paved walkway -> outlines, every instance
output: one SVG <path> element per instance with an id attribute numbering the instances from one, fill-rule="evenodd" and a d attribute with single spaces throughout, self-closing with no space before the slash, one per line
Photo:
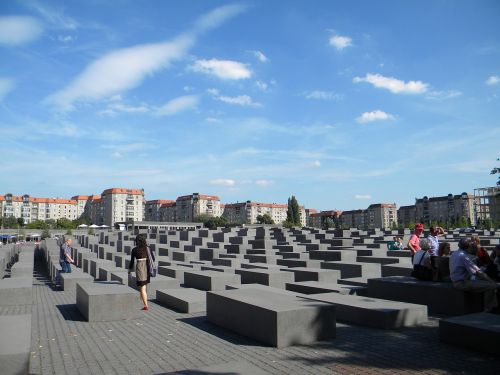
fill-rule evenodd
<path id="1" fill-rule="evenodd" d="M 497 374 L 500 367 L 500 358 L 494 358 L 440 343 L 438 339 L 438 318 L 431 318 L 429 322 L 417 328 L 388 331 L 337 324 L 337 336 L 335 340 L 304 346 L 296 346 L 280 349 L 266 347 L 208 323 L 202 314 L 189 315 L 177 313 L 154 303 L 150 303 L 151 309 L 140 319 L 112 322 L 90 323 L 83 321 L 75 305 L 75 292 L 54 291 L 39 266 L 35 265 L 34 306 L 0 309 L 0 314 L 32 312 L 32 345 L 30 374 L 160 374 L 237 361 L 245 361 L 271 374 L 401 374 L 405 373 L 438 374 Z"/>

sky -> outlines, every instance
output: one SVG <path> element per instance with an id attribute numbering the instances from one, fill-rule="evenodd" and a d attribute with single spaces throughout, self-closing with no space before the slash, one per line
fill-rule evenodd
<path id="1" fill-rule="evenodd" d="M 37 0 L 1 0 L 0 11 L 0 194 L 69 198 L 75 195 L 99 194 L 109 187 L 144 188 L 146 199 L 171 199 L 193 193 L 218 195 L 224 204 L 249 200 L 284 204 L 291 195 L 308 208 L 345 210 L 365 208 L 374 203 L 414 204 L 415 198 L 461 193 L 496 184 L 490 172 L 500 156 L 500 2 L 495 0 L 376 1 L 278 0 L 231 1 Z"/>

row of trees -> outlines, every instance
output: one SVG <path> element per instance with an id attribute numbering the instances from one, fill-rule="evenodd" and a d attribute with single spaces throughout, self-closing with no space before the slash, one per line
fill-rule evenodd
<path id="1" fill-rule="evenodd" d="M 76 229 L 80 224 L 84 224 L 88 225 L 92 223 L 87 218 L 81 218 L 74 220 L 70 220 L 66 218 L 62 218 L 57 220 L 51 219 L 45 220 L 36 220 L 29 223 L 25 225 L 22 218 L 8 217 L 2 217 L 0 220 L 0 226 L 7 229 L 19 229 L 23 228 L 28 229 L 69 229 L 67 230 Z"/>

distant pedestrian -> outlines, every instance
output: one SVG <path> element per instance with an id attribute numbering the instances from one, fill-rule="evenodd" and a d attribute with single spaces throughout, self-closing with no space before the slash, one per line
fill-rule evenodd
<path id="1" fill-rule="evenodd" d="M 59 262 L 62 268 L 61 273 L 70 273 L 72 272 L 71 267 L 71 263 L 75 263 L 72 257 L 71 256 L 71 248 L 72 240 L 69 238 L 67 238 L 60 247 L 60 255 Z"/>
<path id="2" fill-rule="evenodd" d="M 416 223 L 414 233 L 411 235 L 407 244 L 407 247 L 411 250 L 412 254 L 412 261 L 414 256 L 421 248 L 420 247 L 420 237 L 423 232 L 425 226 L 421 223 Z"/>
<path id="3" fill-rule="evenodd" d="M 429 247 L 430 245 L 428 252 L 430 257 L 431 265 L 434 271 L 436 270 L 436 258 L 438 257 L 439 243 L 439 236 L 445 235 L 444 234 L 444 229 L 438 226 L 431 226 L 430 231 L 427 237 L 428 243 L 429 241 Z"/>
<path id="4" fill-rule="evenodd" d="M 131 258 L 128 272 L 131 273 L 135 263 L 136 265 L 135 270 L 136 284 L 139 289 L 141 300 L 144 306 L 142 310 L 148 311 L 148 301 L 146 285 L 150 283 L 150 277 L 153 276 L 154 264 L 155 259 L 147 244 L 145 235 L 139 233 L 135 240 L 136 247 L 133 248 L 131 254 Z"/>
<path id="5" fill-rule="evenodd" d="M 450 258 L 450 277 L 455 288 L 460 290 L 480 293 L 484 293 L 484 312 L 490 312 L 498 306 L 496 292 L 497 286 L 495 282 L 479 269 L 469 257 L 467 253 L 471 254 L 474 250 L 470 240 L 466 238 L 461 238 L 458 244 L 459 249 L 453 252 Z"/>

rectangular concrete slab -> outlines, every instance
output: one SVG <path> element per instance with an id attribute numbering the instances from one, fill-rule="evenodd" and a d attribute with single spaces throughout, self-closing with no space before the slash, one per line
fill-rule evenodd
<path id="1" fill-rule="evenodd" d="M 500 355 L 500 315 L 487 313 L 474 313 L 440 320 L 439 325 L 439 337 L 441 341 L 454 345 L 485 353 L 496 355 Z"/>
<path id="2" fill-rule="evenodd" d="M 335 306 L 331 304 L 308 300 L 294 296 L 249 288 L 207 293 L 207 317 L 208 321 L 237 333 L 275 347 L 283 347 L 301 344 L 309 344 L 320 340 L 331 339 L 335 337 L 336 326 L 335 315 Z"/>
<path id="3" fill-rule="evenodd" d="M 213 271 L 186 271 L 184 274 L 184 286 L 202 290 L 209 291 L 225 290 L 225 286 L 228 284 L 234 284 L 240 282 L 240 276 L 235 274 Z"/>
<path id="4" fill-rule="evenodd" d="M 60 282 L 62 290 L 67 291 L 76 291 L 76 284 L 80 282 L 92 282 L 95 280 L 91 276 L 78 270 L 74 271 L 70 273 L 60 273 Z"/>
<path id="5" fill-rule="evenodd" d="M 333 303 L 336 307 L 336 314 L 337 320 L 347 323 L 385 329 L 394 329 L 404 327 L 411 327 L 427 321 L 427 306 L 385 300 L 351 295 L 345 295 L 337 293 L 326 293 L 312 295 L 305 298 L 317 301 Z"/>
<path id="6" fill-rule="evenodd" d="M 77 307 L 86 320 L 90 322 L 99 321 L 109 321 L 139 318 L 142 316 L 141 305 L 139 299 L 138 292 L 132 289 L 127 286 L 116 283 L 100 283 L 102 282 L 88 283 L 77 283 L 76 301 Z"/>
<path id="7" fill-rule="evenodd" d="M 178 279 L 165 276 L 161 275 L 156 275 L 158 276 L 150 278 L 150 282 L 146 287 L 148 299 L 153 300 L 156 296 L 156 291 L 159 289 L 165 290 L 170 289 L 180 288 L 180 282 Z M 135 273 L 128 274 L 128 286 L 134 289 L 138 290 L 136 278 Z"/>
<path id="8" fill-rule="evenodd" d="M 10 315 L 0 316 L 0 373 L 3 375 L 11 375 L 28 374 L 29 370 L 30 351 L 31 343 L 31 314 L 23 314 L 21 315 Z"/>
<path id="9" fill-rule="evenodd" d="M 197 313 L 206 311 L 206 293 L 207 292 L 192 288 L 179 288 L 175 289 L 170 289 L 164 290 L 160 289 L 156 290 L 156 298 L 158 303 L 183 313 Z"/>
<path id="10" fill-rule="evenodd" d="M 32 304 L 32 289 L 33 281 L 32 277 L 24 278 L 18 277 L 20 278 L 8 278 L 0 280 L 0 306 L 24 305 L 28 305 Z"/>

